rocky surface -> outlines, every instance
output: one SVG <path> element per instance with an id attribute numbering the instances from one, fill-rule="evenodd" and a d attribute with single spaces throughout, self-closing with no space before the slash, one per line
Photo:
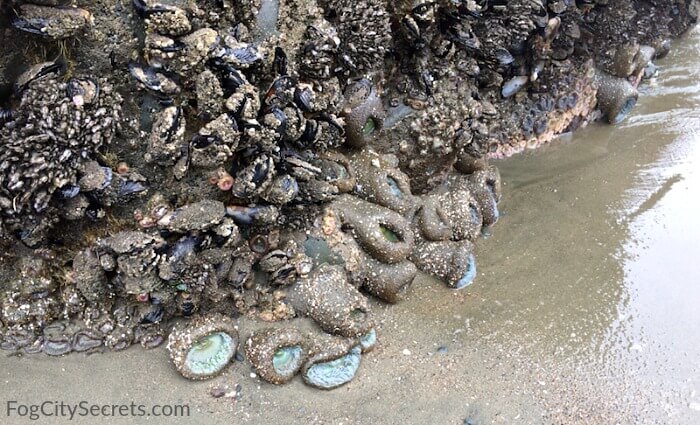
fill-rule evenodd
<path id="1" fill-rule="evenodd" d="M 469 284 L 477 273 L 473 246 L 497 221 L 501 176 L 486 161 L 538 146 L 599 116 L 616 123 L 635 105 L 640 78 L 654 73 L 652 60 L 667 53 L 670 38 L 680 35 L 697 19 L 697 1 L 447 1 L 429 2 L 362 0 L 362 4 L 342 0 L 214 2 L 136 0 L 129 2 L 78 2 L 3 1 L 0 5 L 0 232 L 3 248 L 0 340 L 4 349 L 54 355 L 141 343 L 146 348 L 161 344 L 173 318 L 202 316 L 170 342 L 206 356 L 211 338 L 225 334 L 210 318 L 246 316 L 293 327 L 295 317 L 308 316 L 333 337 L 311 336 L 309 359 L 324 359 L 324 377 L 351 370 L 334 360 L 360 357 L 359 348 L 373 328 L 365 293 L 393 303 L 405 298 L 419 269 L 458 289 Z M 185 348 L 175 358 L 196 379 Z M 237 343 L 238 337 L 220 337 L 221 344 Z M 211 354 L 232 352 L 225 345 Z M 306 374 L 316 363 L 300 367 Z"/>

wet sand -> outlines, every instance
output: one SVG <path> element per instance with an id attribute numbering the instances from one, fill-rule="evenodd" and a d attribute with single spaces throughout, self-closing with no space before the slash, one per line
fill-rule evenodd
<path id="1" fill-rule="evenodd" d="M 376 303 L 374 309 L 380 321 L 378 347 L 365 357 L 355 381 L 330 393 L 311 389 L 298 380 L 279 388 L 256 379 L 247 363 L 236 362 L 222 376 L 207 382 L 187 382 L 170 365 L 164 347 L 149 352 L 136 347 L 123 352 L 49 358 L 44 356 L 0 357 L 0 424 L 29 423 L 29 418 L 6 417 L 6 400 L 37 404 L 46 400 L 98 404 L 189 404 L 190 418 L 75 418 L 72 423 L 148 423 L 463 424 L 700 424 L 700 273 L 697 268 L 700 249 L 700 34 L 697 29 L 662 62 L 659 79 L 647 86 L 633 115 L 616 128 L 596 124 L 538 150 L 498 163 L 505 183 L 502 217 L 491 238 L 478 244 L 479 275 L 475 284 L 457 293 L 423 276 L 416 282 L 410 299 L 394 307 Z M 227 385 L 238 396 L 211 397 L 210 388 Z M 38 423 L 67 423 L 66 419 L 42 417 Z"/>

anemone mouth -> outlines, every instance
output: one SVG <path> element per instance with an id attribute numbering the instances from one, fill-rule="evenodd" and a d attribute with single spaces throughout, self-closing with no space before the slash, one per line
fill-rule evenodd
<path id="1" fill-rule="evenodd" d="M 611 120 L 612 124 L 618 124 L 624 120 L 625 118 L 631 111 L 637 103 L 637 97 L 633 96 L 629 96 L 624 102 L 617 115 Z"/>
<path id="2" fill-rule="evenodd" d="M 369 137 L 374 134 L 377 130 L 378 128 L 378 124 L 376 120 L 372 117 L 368 117 L 363 126 L 361 131 L 363 136 L 365 137 Z"/>
<path id="3" fill-rule="evenodd" d="M 380 232 L 385 240 L 391 243 L 398 243 L 403 241 L 403 240 L 400 234 L 385 224 L 380 224 L 379 227 Z"/>
<path id="4" fill-rule="evenodd" d="M 467 267 L 465 272 L 461 278 L 454 284 L 454 289 L 461 289 L 466 287 L 470 285 L 474 280 L 477 272 L 476 267 L 475 255 L 469 254 L 467 261 Z"/>
<path id="5" fill-rule="evenodd" d="M 403 198 L 404 196 L 403 191 L 400 189 L 398 181 L 392 177 L 388 175 L 386 177 L 386 182 L 390 189 L 392 194 L 396 197 L 399 198 Z"/>
<path id="6" fill-rule="evenodd" d="M 347 383 L 353 379 L 359 367 L 361 358 L 361 347 L 358 345 L 353 348 L 346 354 L 336 359 L 324 362 L 319 362 L 312 365 L 308 368 L 304 376 L 307 383 L 321 389 L 331 389 L 336 388 Z"/>
<path id="7" fill-rule="evenodd" d="M 215 374 L 222 370 L 230 361 L 236 353 L 236 344 L 234 338 L 227 333 L 219 331 L 211 333 L 197 340 L 190 348 L 187 353 L 185 361 L 185 366 L 192 375 L 199 376 L 207 376 Z"/>
<path id="8" fill-rule="evenodd" d="M 367 333 L 359 338 L 359 341 L 362 351 L 365 352 L 373 349 L 377 341 L 377 337 L 376 330 L 373 328 Z"/>
<path id="9" fill-rule="evenodd" d="M 272 359 L 272 364 L 274 371 L 278 374 L 286 377 L 289 376 L 293 376 L 301 368 L 304 358 L 302 346 L 297 345 L 278 348 L 275 352 Z"/>

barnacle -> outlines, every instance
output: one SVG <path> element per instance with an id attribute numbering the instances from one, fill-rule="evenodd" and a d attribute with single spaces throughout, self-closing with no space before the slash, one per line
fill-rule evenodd
<path id="1" fill-rule="evenodd" d="M 327 0 L 323 6 L 326 12 L 326 16 L 332 16 L 331 23 L 335 24 L 340 41 L 338 62 L 351 73 L 371 71 L 376 64 L 381 63 L 391 44 L 389 15 L 386 10 L 386 2 L 382 0 L 368 0 L 362 7 L 358 7 L 354 2 L 346 0 Z"/>
<path id="2" fill-rule="evenodd" d="M 66 84 L 54 73 L 45 73 L 44 69 L 55 69 L 42 63 L 39 68 L 32 68 L 20 79 L 21 97 L 20 106 L 15 112 L 13 126 L 3 126 L 0 130 L 0 137 L 4 142 L 0 150 L 0 223 L 6 232 L 24 232 L 33 227 L 42 227 L 41 223 L 51 223 L 55 216 L 54 194 L 61 189 L 77 184 L 82 165 L 102 147 L 111 143 L 121 118 L 121 96 L 114 92 L 113 88 L 105 79 L 85 79 L 100 89 L 88 94 L 76 94 L 74 80 Z M 27 241 L 34 241 L 41 236 L 27 234 Z"/>

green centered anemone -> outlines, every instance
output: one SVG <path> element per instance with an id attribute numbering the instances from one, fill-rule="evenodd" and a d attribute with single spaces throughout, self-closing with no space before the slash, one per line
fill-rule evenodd
<path id="1" fill-rule="evenodd" d="M 371 135 L 375 131 L 377 127 L 377 123 L 375 121 L 372 117 L 369 117 L 366 121 L 364 127 L 363 125 L 362 132 L 363 136 L 367 137 Z"/>
<path id="2" fill-rule="evenodd" d="M 314 362 L 310 365 L 306 367 L 303 376 L 305 382 L 310 385 L 320 389 L 333 389 L 343 385 L 351 381 L 354 377 L 359 367 L 361 358 L 361 348 L 358 344 L 345 354 L 332 360 Z"/>
<path id="3" fill-rule="evenodd" d="M 306 336 L 296 329 L 290 328 L 268 328 L 256 331 L 248 339 L 246 343 L 246 356 L 256 370 L 259 376 L 266 381 L 275 384 L 282 384 L 291 380 L 301 368 L 308 356 L 308 352 Z"/>
<path id="4" fill-rule="evenodd" d="M 304 359 L 302 347 L 297 345 L 293 346 L 283 347 L 276 350 L 273 356 L 272 365 L 276 372 L 282 375 L 293 374 L 300 369 L 303 359 Z"/>
<path id="5" fill-rule="evenodd" d="M 201 375 L 209 375 L 216 374 L 226 366 L 235 354 L 235 347 L 231 336 L 223 332 L 215 332 L 200 339 L 191 347 L 186 356 L 186 367 L 196 374 Z"/>
<path id="6" fill-rule="evenodd" d="M 398 234 L 386 226 L 382 225 L 380 225 L 380 230 L 385 239 L 389 242 L 394 243 L 400 242 L 401 240 Z"/>
<path id="7" fill-rule="evenodd" d="M 222 372 L 236 354 L 238 343 L 238 332 L 232 318 L 221 314 L 212 314 L 198 317 L 189 322 L 181 323 L 173 329 L 169 337 L 167 347 L 172 361 L 176 368 L 185 378 L 199 380 L 211 378 Z"/>

